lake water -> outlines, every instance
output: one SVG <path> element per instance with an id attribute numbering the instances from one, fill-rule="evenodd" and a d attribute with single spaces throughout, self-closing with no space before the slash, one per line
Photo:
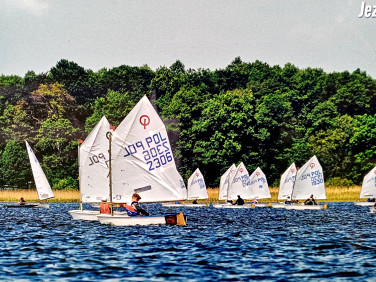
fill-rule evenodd
<path id="1" fill-rule="evenodd" d="M 167 208 L 157 204 L 149 205 L 149 211 L 154 214 L 182 212 L 188 216 L 188 226 L 153 226 L 119 227 L 101 225 L 97 222 L 73 221 L 67 211 L 78 208 L 78 204 L 51 203 L 50 209 L 6 209 L 0 204 L 0 280 L 18 279 L 27 281 L 58 280 L 67 281 L 92 280 L 169 281 L 247 281 L 253 279 L 273 281 L 300 280 L 376 280 L 376 233 L 375 228 L 376 214 L 367 213 L 369 208 L 355 206 L 351 203 L 329 203 L 328 210 L 300 211 L 267 208 L 247 209 L 182 208 Z"/>

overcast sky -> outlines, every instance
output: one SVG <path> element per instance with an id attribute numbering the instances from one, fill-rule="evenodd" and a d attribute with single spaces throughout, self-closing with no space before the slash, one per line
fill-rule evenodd
<path id="1" fill-rule="evenodd" d="M 376 18 L 359 18 L 362 1 L 346 0 L 317 0 L 313 1 L 289 0 L 121 0 L 0 0 L 0 74 L 10 75 L 14 74 L 22 76 L 30 69 L 37 73 L 48 72 L 60 59 L 67 59 L 93 71 L 123 65 L 138 66 L 147 65 L 155 70 L 161 66 L 169 66 L 179 59 L 187 69 L 207 68 L 212 70 L 225 67 L 233 61 L 235 57 L 240 57 L 245 63 L 260 60 L 269 64 L 282 66 L 289 62 L 300 68 L 314 67 L 323 69 L 327 72 L 361 69 L 376 79 Z M 376 5 L 376 0 L 366 1 L 367 5 Z"/>

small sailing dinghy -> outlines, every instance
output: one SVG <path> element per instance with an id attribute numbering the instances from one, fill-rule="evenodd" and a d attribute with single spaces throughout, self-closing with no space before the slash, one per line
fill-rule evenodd
<path id="1" fill-rule="evenodd" d="M 176 167 L 166 129 L 164 124 L 147 97 L 145 95 L 137 104 L 120 124 L 110 138 L 110 146 L 111 150 L 110 155 L 110 199 L 112 203 L 125 203 L 131 201 L 133 193 L 138 193 L 141 197 L 140 203 L 168 202 L 185 200 L 187 196 L 185 184 Z M 110 214 L 100 214 L 96 216 L 101 224 L 109 224 L 119 226 L 123 226 L 180 223 L 185 222 L 184 214 L 180 214 L 153 216 L 134 216 Z"/>
<path id="2" fill-rule="evenodd" d="M 372 198 L 376 198 L 376 167 L 375 167 L 369 171 L 364 177 L 360 194 L 360 198 L 366 198 L 370 199 Z M 358 206 L 372 206 L 376 203 L 374 202 L 367 201 L 363 202 L 355 202 L 354 204 Z"/>
<path id="3" fill-rule="evenodd" d="M 187 200 L 192 200 L 196 201 L 199 200 L 208 199 L 208 195 L 204 178 L 198 167 L 193 174 L 192 174 L 188 180 L 187 196 Z M 204 207 L 208 205 L 206 204 L 192 203 L 173 204 L 175 203 L 163 203 L 162 205 L 166 207 Z"/>
<path id="4" fill-rule="evenodd" d="M 280 201 L 283 200 L 288 200 L 288 198 L 291 202 L 291 197 L 294 184 L 296 176 L 296 171 L 297 171 L 295 163 L 293 162 L 289 167 L 282 175 L 280 181 L 279 191 L 277 199 Z M 280 202 L 278 203 L 273 203 L 272 206 L 274 208 L 285 208 L 286 204 L 284 202 Z"/>
<path id="5" fill-rule="evenodd" d="M 266 177 L 262 170 L 258 167 L 257 168 L 254 172 L 253 172 L 249 178 L 251 191 L 254 200 L 264 199 L 268 199 L 271 198 L 270 190 L 268 184 Z M 271 205 L 267 203 L 262 203 L 256 202 L 258 203 L 254 203 L 255 207 L 268 207 Z"/>
<path id="6" fill-rule="evenodd" d="M 25 141 L 32 171 L 38 195 L 39 200 L 42 201 L 39 203 L 30 203 L 14 205 L 6 205 L 3 207 L 10 208 L 49 208 L 49 204 L 46 202 L 42 202 L 43 201 L 54 197 L 52 190 L 48 181 L 41 167 L 39 162 L 30 146 L 27 141 Z"/>
<path id="7" fill-rule="evenodd" d="M 109 152 L 108 154 L 109 146 L 108 134 L 112 134 L 113 131 L 108 121 L 104 115 L 79 147 L 79 181 L 81 200 L 80 209 L 76 210 L 70 210 L 69 212 L 74 220 L 83 220 L 96 221 L 97 219 L 98 210 L 84 210 L 82 203 L 95 204 L 99 207 L 102 197 L 109 199 Z"/>
<path id="8" fill-rule="evenodd" d="M 238 195 L 245 200 L 249 200 L 253 198 L 252 191 L 250 185 L 250 181 L 248 172 L 243 162 L 241 162 L 233 173 L 230 172 L 228 176 L 228 187 L 227 192 L 226 203 L 222 204 L 213 204 L 213 208 L 228 208 L 237 209 L 252 208 L 251 204 L 238 205 L 234 205 L 227 201 L 237 201 Z"/>
<path id="9" fill-rule="evenodd" d="M 292 200 L 304 200 L 308 199 L 312 194 L 315 200 L 325 200 L 326 198 L 324 179 L 323 172 L 322 168 L 316 156 L 314 156 L 307 162 L 297 171 L 296 178 L 293 188 L 292 195 Z M 328 205 L 316 205 L 294 204 L 286 205 L 285 209 L 311 210 L 322 209 L 326 209 Z"/>

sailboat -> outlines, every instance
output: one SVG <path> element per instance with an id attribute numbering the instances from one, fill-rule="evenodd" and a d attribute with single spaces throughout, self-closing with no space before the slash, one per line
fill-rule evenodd
<path id="1" fill-rule="evenodd" d="M 294 200 L 307 200 L 312 194 L 316 200 L 325 200 L 326 198 L 324 179 L 323 174 L 323 170 L 316 156 L 314 156 L 307 162 L 297 171 L 295 183 L 294 184 L 291 198 Z M 328 205 L 297 205 L 294 204 L 290 205 L 286 205 L 285 209 L 326 209 Z"/>
<path id="2" fill-rule="evenodd" d="M 55 197 L 48 181 L 41 167 L 39 162 L 30 146 L 27 141 L 25 141 L 32 171 L 37 191 L 39 200 L 42 201 Z M 49 208 L 49 204 L 45 202 L 41 202 L 39 203 L 30 203 L 22 205 L 21 204 L 17 205 L 7 205 L 4 207 L 11 208 Z"/>
<path id="3" fill-rule="evenodd" d="M 241 162 L 237 167 L 233 174 L 229 174 L 229 183 L 227 193 L 227 201 L 233 201 L 237 199 L 238 195 L 245 200 L 253 199 L 252 191 L 250 185 L 250 181 L 248 172 L 243 162 Z M 251 205 L 233 205 L 227 202 L 223 204 L 214 204 L 213 207 L 216 208 L 251 208 Z"/>
<path id="4" fill-rule="evenodd" d="M 187 200 L 197 200 L 208 199 L 208 195 L 206 186 L 203 175 L 202 174 L 198 167 L 188 180 L 187 196 Z M 207 204 L 181 203 L 183 204 L 166 203 L 168 204 L 162 204 L 163 206 L 170 207 L 203 207 L 207 206 Z"/>
<path id="5" fill-rule="evenodd" d="M 147 97 L 145 95 L 136 105 L 127 116 L 120 124 L 110 138 L 110 145 L 111 149 L 110 156 L 110 196 L 111 203 L 125 203 L 131 201 L 133 193 L 138 193 L 141 197 L 141 203 L 166 202 L 185 200 L 187 198 L 186 187 L 182 178 L 178 172 L 176 167 L 166 129 L 164 124 Z M 172 216 L 133 216 L 110 214 L 101 214 L 96 216 L 101 224 L 123 225 L 139 225 L 162 224 L 168 223 Z M 179 217 L 176 214 L 176 222 L 179 222 Z"/>
<path id="6" fill-rule="evenodd" d="M 267 180 L 265 175 L 261 169 L 261 168 L 257 167 L 257 169 L 252 173 L 250 177 L 249 176 L 250 182 L 251 192 L 253 196 L 253 199 L 257 200 L 262 199 L 267 199 L 271 198 L 271 196 Z M 254 206 L 261 207 L 266 207 L 270 206 L 269 204 L 265 203 L 258 203 Z"/>
<path id="7" fill-rule="evenodd" d="M 113 131 L 108 121 L 104 115 L 79 147 L 79 181 L 81 200 L 80 209 L 68 211 L 74 219 L 97 221 L 98 210 L 83 210 L 82 203 L 100 203 L 103 196 L 108 199 L 110 195 L 109 190 L 109 145 L 108 134 L 112 134 Z"/>
<path id="8" fill-rule="evenodd" d="M 369 171 L 364 177 L 360 194 L 360 198 L 376 198 L 376 167 L 375 167 Z M 370 202 L 366 201 L 368 202 L 356 202 L 355 205 L 362 206 L 372 206 L 376 203 L 374 202 Z"/>
<path id="9" fill-rule="evenodd" d="M 218 199 L 221 200 L 227 200 L 227 195 L 229 184 L 230 178 L 236 170 L 236 168 L 235 164 L 232 164 L 227 170 L 221 177 L 220 179 L 219 194 Z"/>
<path id="10" fill-rule="evenodd" d="M 277 199 L 280 201 L 283 200 L 291 199 L 292 192 L 296 176 L 297 169 L 295 164 L 294 161 L 282 175 L 280 181 L 279 191 Z M 272 206 L 274 208 L 285 208 L 285 204 L 284 202 L 282 203 L 273 203 Z"/>

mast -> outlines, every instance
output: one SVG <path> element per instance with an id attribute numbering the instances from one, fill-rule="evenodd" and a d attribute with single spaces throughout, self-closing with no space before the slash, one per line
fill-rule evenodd
<path id="1" fill-rule="evenodd" d="M 82 138 L 81 140 L 80 138 L 78 141 L 78 169 L 79 183 L 80 199 L 80 206 L 79 210 L 83 210 L 82 196 L 81 189 L 81 177 L 80 160 L 80 144 L 84 143 L 83 142 Z"/>
<path id="2" fill-rule="evenodd" d="M 109 140 L 109 187 L 110 203 L 111 215 L 113 215 L 114 214 L 112 204 L 112 155 L 111 151 L 112 133 L 108 131 L 107 136 Z"/>

